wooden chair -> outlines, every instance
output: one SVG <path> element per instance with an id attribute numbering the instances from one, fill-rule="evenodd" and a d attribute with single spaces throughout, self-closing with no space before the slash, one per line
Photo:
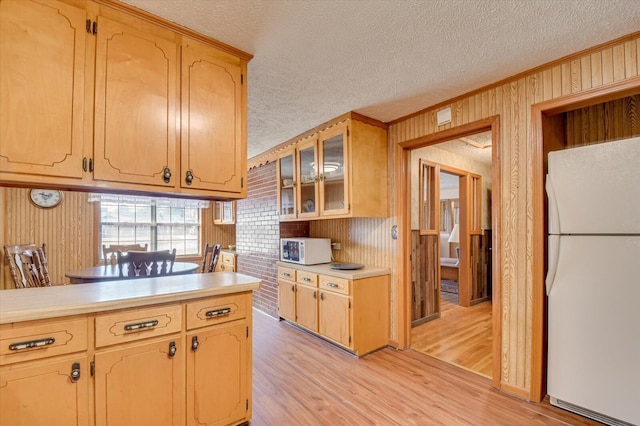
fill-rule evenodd
<path id="1" fill-rule="evenodd" d="M 117 253 L 117 262 L 119 269 L 119 277 L 137 278 L 168 275 L 172 273 L 173 266 L 175 261 L 176 249 L 171 250 L 167 250 L 147 252 L 141 252 L 131 251 L 125 254 L 119 251 Z"/>
<path id="2" fill-rule="evenodd" d="M 23 288 L 51 286 L 51 282 L 48 270 L 48 265 L 46 257 L 46 244 L 39 247 L 34 244 L 24 244 L 20 245 L 5 245 L 4 248 L 7 259 L 8 259 L 11 272 L 16 288 Z"/>
<path id="3" fill-rule="evenodd" d="M 210 244 L 206 243 L 204 248 L 203 253 L 202 265 L 201 270 L 202 273 L 207 272 L 214 272 L 217 264 L 221 248 L 221 244 Z"/>
<path id="4" fill-rule="evenodd" d="M 117 252 L 119 251 L 123 252 L 136 251 L 141 251 L 145 252 L 148 251 L 148 245 L 144 243 L 144 246 L 140 244 L 133 244 L 129 245 L 111 245 L 107 247 L 106 245 L 102 245 L 103 253 L 103 258 L 106 264 L 117 264 Z"/>

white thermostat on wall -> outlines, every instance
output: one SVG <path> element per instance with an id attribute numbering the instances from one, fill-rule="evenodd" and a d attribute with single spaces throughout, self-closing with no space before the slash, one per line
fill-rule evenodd
<path id="1" fill-rule="evenodd" d="M 437 122 L 438 126 L 440 126 L 451 122 L 451 109 L 449 106 L 448 108 L 441 110 L 437 112 Z"/>

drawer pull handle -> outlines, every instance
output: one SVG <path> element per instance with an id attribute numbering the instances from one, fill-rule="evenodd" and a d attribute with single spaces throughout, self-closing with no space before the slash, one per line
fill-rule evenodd
<path id="1" fill-rule="evenodd" d="M 124 326 L 124 330 L 129 331 L 130 331 L 147 328 L 152 327 L 154 327 L 158 325 L 158 320 L 150 320 L 152 321 L 148 321 L 137 323 L 127 324 Z"/>
<path id="2" fill-rule="evenodd" d="M 286 277 L 291 277 L 291 274 L 286 272 L 283 272 L 282 275 Z"/>
<path id="3" fill-rule="evenodd" d="M 76 362 L 72 364 L 71 374 L 70 375 L 71 379 L 73 382 L 77 382 L 80 378 L 81 374 L 80 369 L 80 363 Z"/>
<path id="4" fill-rule="evenodd" d="M 231 308 L 229 307 L 225 307 L 227 308 L 223 308 L 209 311 L 206 312 L 206 317 L 215 317 L 225 315 L 227 315 L 231 313 Z"/>
<path id="5" fill-rule="evenodd" d="M 339 286 L 338 284 L 331 282 L 329 282 L 325 284 L 329 287 L 335 288 L 338 288 Z"/>
<path id="6" fill-rule="evenodd" d="M 302 279 L 307 282 L 311 282 L 312 281 L 311 279 L 307 277 L 303 277 Z"/>
<path id="7" fill-rule="evenodd" d="M 9 349 L 13 351 L 20 350 L 51 345 L 55 342 L 55 338 L 51 337 L 46 338 L 33 340 L 15 343 L 9 345 Z"/>
<path id="8" fill-rule="evenodd" d="M 173 358 L 175 355 L 177 350 L 176 345 L 174 341 L 171 341 L 169 344 L 169 350 L 168 354 L 169 358 Z"/>

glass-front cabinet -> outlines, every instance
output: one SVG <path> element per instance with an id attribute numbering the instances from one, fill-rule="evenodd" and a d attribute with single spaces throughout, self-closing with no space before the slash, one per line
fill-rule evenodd
<path id="1" fill-rule="evenodd" d="M 300 204 L 298 211 L 298 217 L 303 218 L 314 217 L 318 216 L 318 183 L 320 179 L 317 143 L 317 138 L 313 137 L 298 145 L 298 168 L 299 172 L 298 197 Z"/>
<path id="2" fill-rule="evenodd" d="M 278 185 L 278 214 L 281 219 L 294 219 L 297 217 L 296 206 L 296 182 L 295 163 L 296 153 L 295 148 L 287 151 L 279 156 L 277 165 Z"/>
<path id="3" fill-rule="evenodd" d="M 299 140 L 289 149 L 280 153 L 277 160 L 278 212 L 280 221 L 356 217 L 388 217 L 387 192 L 388 188 L 387 171 L 387 142 L 385 125 L 370 119 L 363 121 L 342 116 L 326 128 Z"/>
<path id="4" fill-rule="evenodd" d="M 345 214 L 349 212 L 348 180 L 347 155 L 348 143 L 347 145 L 348 130 L 347 124 L 341 124 L 321 133 L 318 144 L 320 153 L 320 179 L 319 189 L 321 201 L 320 215 L 332 215 Z"/>

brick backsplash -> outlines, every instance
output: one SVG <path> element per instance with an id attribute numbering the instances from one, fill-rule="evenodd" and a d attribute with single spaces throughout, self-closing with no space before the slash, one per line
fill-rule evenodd
<path id="1" fill-rule="evenodd" d="M 277 211 L 276 163 L 269 163 L 248 171 L 247 182 L 247 199 L 237 200 L 236 223 L 237 271 L 263 280 L 260 289 L 254 291 L 253 306 L 277 318 L 277 267 L 276 262 L 279 258 L 279 247 L 280 229 Z"/>

